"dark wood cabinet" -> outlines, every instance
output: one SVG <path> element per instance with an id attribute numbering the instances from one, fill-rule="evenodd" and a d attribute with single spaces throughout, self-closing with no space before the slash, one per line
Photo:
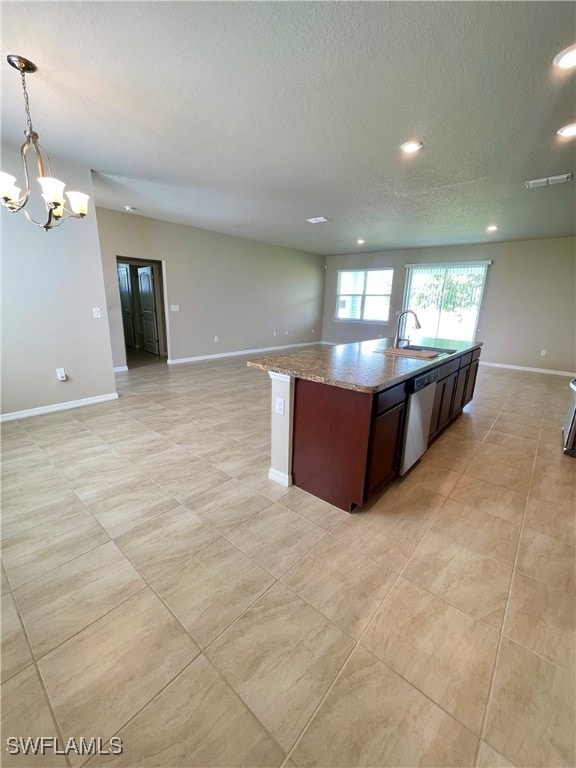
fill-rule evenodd
<path id="1" fill-rule="evenodd" d="M 369 460 L 366 483 L 366 498 L 370 497 L 377 489 L 383 486 L 395 476 L 398 470 L 398 465 L 402 441 L 405 406 L 403 402 L 375 418 L 373 425 Z"/>
<path id="2" fill-rule="evenodd" d="M 296 378 L 294 402 L 292 480 L 295 485 L 349 512 L 363 505 L 373 492 L 396 475 L 402 438 L 405 392 L 405 383 L 374 394 L 344 389 Z"/>
<path id="3" fill-rule="evenodd" d="M 459 415 L 466 404 L 472 400 L 479 364 L 480 348 L 460 357 L 457 361 L 452 361 L 450 369 L 448 363 L 440 367 L 440 378 L 437 384 L 431 422 L 429 442 L 431 442 Z M 458 370 L 454 370 L 454 362 L 460 366 Z"/>
<path id="4" fill-rule="evenodd" d="M 364 505 L 372 495 L 397 475 L 404 437 L 407 382 L 403 382 L 375 393 L 363 392 L 296 378 L 294 392 L 292 480 L 295 485 L 332 504 L 349 512 Z M 440 364 L 431 421 L 430 441 L 434 440 L 453 420 L 472 398 L 478 368 L 479 348 Z"/>
<path id="5" fill-rule="evenodd" d="M 471 364 L 468 369 L 468 373 L 463 403 L 462 405 L 464 406 L 472 400 L 477 376 L 479 364 L 479 360 L 475 359 Z"/>
<path id="6" fill-rule="evenodd" d="M 441 430 L 449 424 L 452 418 L 454 411 L 454 398 L 459 372 L 455 372 L 447 377 L 442 381 L 438 383 L 438 389 L 442 389 L 442 400 L 440 408 L 437 429 Z"/>
<path id="7" fill-rule="evenodd" d="M 460 359 L 458 358 L 439 366 L 439 378 L 436 384 L 436 389 L 431 419 L 429 440 L 432 440 L 446 427 L 452 418 L 453 412 L 455 393 L 459 377 L 460 363 Z"/>
<path id="8" fill-rule="evenodd" d="M 349 512 L 363 504 L 367 458 L 369 446 L 372 416 L 373 395 L 296 378 L 294 397 L 292 480 L 295 485 Z"/>
<path id="9" fill-rule="evenodd" d="M 468 381 L 469 365 L 468 366 L 461 368 L 458 372 L 457 380 L 455 388 L 453 407 L 453 412 L 454 414 L 461 411 L 465 403 L 465 395 Z"/>

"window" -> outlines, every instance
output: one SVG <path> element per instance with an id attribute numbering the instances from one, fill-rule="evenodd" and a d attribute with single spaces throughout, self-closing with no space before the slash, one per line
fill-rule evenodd
<path id="1" fill-rule="evenodd" d="M 393 268 L 384 270 L 344 271 L 338 271 L 338 281 L 336 307 L 336 319 L 342 320 L 384 322 L 388 321 L 389 317 L 390 298 L 393 276 Z"/>
<path id="2" fill-rule="evenodd" d="M 471 341 L 475 339 L 478 318 L 488 266 L 491 261 L 462 264 L 407 265 L 407 274 L 404 306 L 415 311 L 422 327 L 418 333 L 410 332 L 413 336 Z"/>

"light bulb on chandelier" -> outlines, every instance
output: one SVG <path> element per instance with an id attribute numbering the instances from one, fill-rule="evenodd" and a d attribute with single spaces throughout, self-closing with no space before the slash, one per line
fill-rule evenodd
<path id="1" fill-rule="evenodd" d="M 32 62 L 18 55 L 7 55 L 8 64 L 21 72 L 27 127 L 25 131 L 26 140 L 20 149 L 26 188 L 23 194 L 20 187 L 16 186 L 16 177 L 8 173 L 0 172 L 0 196 L 2 205 L 11 212 L 22 212 L 29 221 L 42 227 L 47 231 L 59 225 L 67 218 L 84 218 L 87 213 L 89 196 L 81 192 L 75 191 L 64 192 L 65 184 L 52 176 L 49 156 L 39 143 L 38 134 L 34 131 L 30 114 L 28 93 L 26 87 L 25 75 L 35 72 L 37 68 Z M 25 208 L 31 195 L 27 153 L 32 146 L 34 151 L 40 187 L 47 215 L 45 223 L 34 220 Z M 66 205 L 64 194 L 68 197 L 69 209 Z"/>

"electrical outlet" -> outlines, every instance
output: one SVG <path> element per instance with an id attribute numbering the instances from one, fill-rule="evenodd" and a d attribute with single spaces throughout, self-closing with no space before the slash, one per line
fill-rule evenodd
<path id="1" fill-rule="evenodd" d="M 275 337 L 277 336 L 277 332 L 275 331 L 273 331 L 273 336 Z"/>
<path id="2" fill-rule="evenodd" d="M 96 319 L 101 319 L 101 308 L 99 307 L 93 307 L 93 318 Z"/>
<path id="3" fill-rule="evenodd" d="M 61 381 L 66 381 L 67 377 L 64 368 L 57 368 L 56 371 L 56 375 L 58 380 Z"/>
<path id="4" fill-rule="evenodd" d="M 171 305 L 170 309 L 171 309 L 172 312 L 179 312 L 180 310 L 180 309 L 179 305 L 175 304 L 176 305 Z"/>
<path id="5" fill-rule="evenodd" d="M 275 402 L 275 410 L 276 414 L 283 416 L 284 414 L 284 409 L 285 401 L 284 399 L 280 397 L 276 397 Z"/>
<path id="6" fill-rule="evenodd" d="M 216 335 L 214 337 L 214 342 L 218 342 L 219 341 L 219 337 L 220 336 Z"/>
<path id="7" fill-rule="evenodd" d="M 315 333 L 315 329 L 313 328 L 312 327 L 311 333 L 314 334 Z"/>
<path id="8" fill-rule="evenodd" d="M 289 332 L 286 328 L 285 333 L 285 335 L 288 336 Z"/>
<path id="9" fill-rule="evenodd" d="M 540 353 L 542 357 L 545 357 L 547 353 L 547 350 L 542 348 Z"/>

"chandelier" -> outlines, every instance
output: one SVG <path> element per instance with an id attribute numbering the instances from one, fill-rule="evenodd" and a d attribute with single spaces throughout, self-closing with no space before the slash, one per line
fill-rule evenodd
<path id="1" fill-rule="evenodd" d="M 22 195 L 20 188 L 16 186 L 16 177 L 0 171 L 0 195 L 2 205 L 11 212 L 22 212 L 28 220 L 47 231 L 61 224 L 67 217 L 82 218 L 87 215 L 88 195 L 78 191 L 67 191 L 69 209 L 64 198 L 64 183 L 53 177 L 49 157 L 38 141 L 38 135 L 33 129 L 26 86 L 25 75 L 36 71 L 37 67 L 30 61 L 18 55 L 7 55 L 8 64 L 21 72 L 27 126 L 24 132 L 26 139 L 21 148 L 21 153 L 26 189 Z M 39 181 L 46 210 L 46 219 L 44 223 L 35 220 L 25 209 L 31 194 L 28 161 L 28 152 L 32 148 L 34 152 Z"/>

